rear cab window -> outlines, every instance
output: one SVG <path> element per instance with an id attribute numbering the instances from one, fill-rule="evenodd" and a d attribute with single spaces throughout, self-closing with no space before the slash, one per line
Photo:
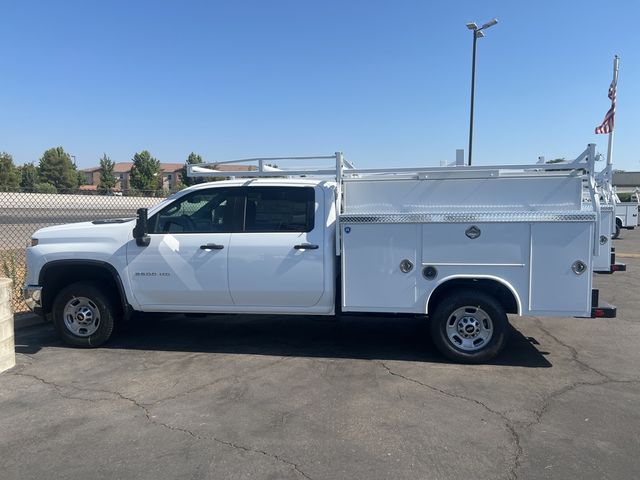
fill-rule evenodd
<path id="1" fill-rule="evenodd" d="M 261 186 L 247 188 L 244 221 L 244 232 L 309 232 L 314 229 L 315 217 L 315 189 L 311 187 L 282 187 Z"/>

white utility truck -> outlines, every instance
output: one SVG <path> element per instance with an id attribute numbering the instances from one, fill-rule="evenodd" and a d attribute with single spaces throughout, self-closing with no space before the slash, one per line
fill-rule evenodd
<path id="1" fill-rule="evenodd" d="M 611 165 L 609 164 L 600 172 L 595 175 L 595 180 L 596 184 L 595 189 L 596 195 L 600 200 L 600 220 L 599 224 L 600 234 L 598 250 L 594 255 L 593 264 L 594 273 L 603 274 L 608 274 L 620 271 L 626 271 L 626 265 L 615 260 L 615 248 L 611 239 L 616 238 L 615 201 L 613 189 L 610 179 Z M 590 209 L 591 195 L 590 177 L 585 175 L 583 179 L 583 196 L 584 208 Z"/>
<path id="2" fill-rule="evenodd" d="M 614 317 L 616 307 L 599 304 L 597 290 L 592 289 L 593 259 L 599 254 L 600 208 L 594 181 L 595 145 L 590 145 L 573 163 L 558 165 L 529 165 L 417 168 L 356 169 L 338 153 L 332 156 L 237 160 L 232 165 L 251 160 L 257 165 L 255 171 L 216 171 L 212 164 L 190 165 L 189 175 L 206 177 L 233 176 L 231 180 L 196 185 L 176 193 L 153 208 L 138 210 L 138 218 L 88 222 L 45 228 L 34 233 L 27 255 L 28 271 L 25 299 L 35 311 L 51 317 L 62 338 L 72 346 L 98 346 L 110 339 L 115 323 L 134 312 L 302 314 L 306 315 L 369 314 L 425 316 L 429 320 L 433 340 L 442 354 L 456 361 L 474 363 L 490 360 L 505 346 L 508 334 L 508 314 L 547 316 Z M 270 162 L 332 162 L 330 167 L 278 169 L 266 165 Z M 582 201 L 582 175 L 589 175 L 591 202 L 587 208 Z"/>
<path id="3" fill-rule="evenodd" d="M 616 232 L 614 238 L 618 238 L 620 233 L 621 229 L 633 230 L 638 224 L 639 216 L 638 216 L 640 205 L 637 201 L 622 202 L 616 193 L 614 193 L 615 211 Z"/>

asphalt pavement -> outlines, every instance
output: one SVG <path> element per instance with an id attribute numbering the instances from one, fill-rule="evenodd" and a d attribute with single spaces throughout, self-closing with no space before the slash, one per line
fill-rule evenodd
<path id="1" fill-rule="evenodd" d="M 205 318 L 150 316 L 132 322 L 106 347 L 93 350 L 72 349 L 59 342 L 49 323 L 17 330 L 18 366 L 0 375 L 0 477 L 5 480 L 22 478 L 219 479 L 625 479 L 638 478 L 640 461 L 640 231 L 624 232 L 615 243 L 619 260 L 628 264 L 628 272 L 594 277 L 602 299 L 618 305 L 618 319 L 511 317 L 514 328 L 509 346 L 493 364 L 476 366 L 449 364 L 434 350 L 423 321 L 417 319 L 225 316 Z"/>

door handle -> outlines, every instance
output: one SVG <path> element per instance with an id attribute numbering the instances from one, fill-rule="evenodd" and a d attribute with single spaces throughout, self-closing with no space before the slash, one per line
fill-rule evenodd
<path id="1" fill-rule="evenodd" d="M 224 245 L 217 244 L 213 243 L 208 243 L 210 244 L 205 244 L 200 246 L 200 249 L 205 250 L 220 250 L 224 248 Z"/>
<path id="2" fill-rule="evenodd" d="M 303 244 L 296 245 L 295 244 L 294 249 L 299 250 L 303 250 L 301 249 L 308 250 L 314 250 L 319 248 L 319 246 L 314 244 L 305 243 Z"/>

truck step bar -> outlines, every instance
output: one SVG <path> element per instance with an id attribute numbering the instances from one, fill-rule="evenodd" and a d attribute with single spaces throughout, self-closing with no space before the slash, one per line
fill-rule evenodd
<path id="1" fill-rule="evenodd" d="M 615 272 L 623 272 L 627 271 L 626 264 L 622 263 L 612 263 L 610 266 L 610 270 L 606 271 L 594 271 L 594 273 L 598 274 L 602 274 L 606 275 L 611 274 Z"/>
<path id="2" fill-rule="evenodd" d="M 611 274 L 615 272 L 626 272 L 626 264 L 617 262 L 616 264 L 615 247 L 611 247 L 610 267 L 609 271 L 594 271 L 594 273 L 601 274 Z"/>
<path id="3" fill-rule="evenodd" d="M 626 264 L 618 262 L 616 262 L 615 251 L 615 247 L 611 247 L 611 272 L 618 271 L 626 271 Z"/>
<path id="4" fill-rule="evenodd" d="M 599 289 L 592 289 L 592 297 L 591 318 L 616 318 L 617 314 L 617 307 L 610 304 L 606 302 L 599 302 Z"/>

